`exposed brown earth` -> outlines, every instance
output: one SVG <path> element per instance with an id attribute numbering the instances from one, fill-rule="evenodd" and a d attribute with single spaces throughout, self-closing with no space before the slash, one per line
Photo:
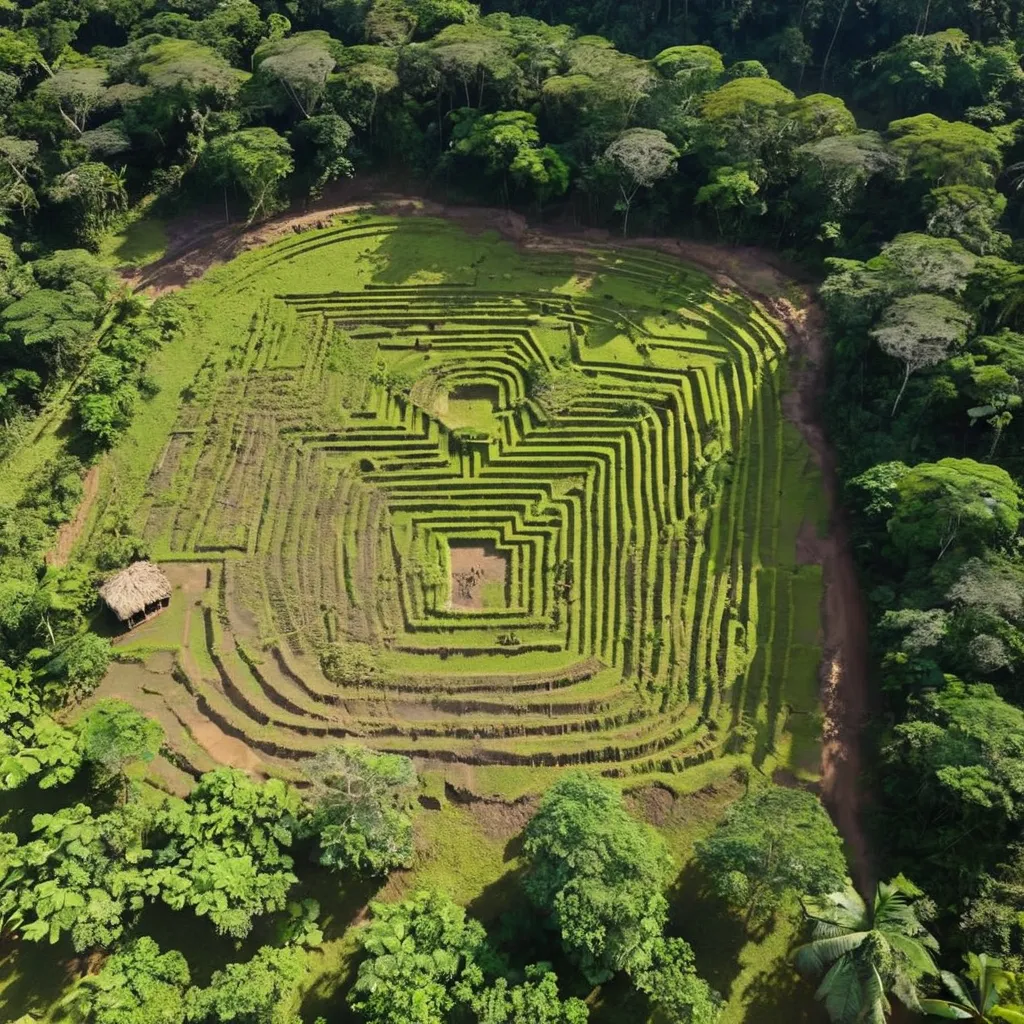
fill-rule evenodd
<path id="1" fill-rule="evenodd" d="M 99 465 L 94 465 L 88 470 L 83 479 L 83 496 L 73 520 L 59 526 L 53 546 L 45 557 L 47 564 L 57 567 L 65 565 L 85 526 L 99 490 Z"/>
<path id="2" fill-rule="evenodd" d="M 508 567 L 506 558 L 482 545 L 462 544 L 453 543 L 450 547 L 451 589 L 451 603 L 454 608 L 479 609 L 484 608 L 484 585 L 491 584 L 506 586 Z"/>

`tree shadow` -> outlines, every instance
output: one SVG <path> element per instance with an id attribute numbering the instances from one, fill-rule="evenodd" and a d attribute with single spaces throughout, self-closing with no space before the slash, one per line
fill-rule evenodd
<path id="1" fill-rule="evenodd" d="M 522 881 L 525 871 L 521 866 L 504 874 L 484 887 L 480 894 L 468 903 L 466 909 L 468 914 L 487 926 L 499 920 L 503 914 L 518 910 L 525 902 L 527 898 L 522 888 Z"/>
<path id="2" fill-rule="evenodd" d="M 174 949 L 180 951 L 188 963 L 191 983 L 197 985 L 208 985 L 213 973 L 229 963 L 250 959 L 266 940 L 264 919 L 258 919 L 252 932 L 243 941 L 218 933 L 207 917 L 196 915 L 189 906 L 177 911 L 161 901 L 153 901 L 146 905 L 126 939 L 147 936 L 153 938 L 163 952 Z"/>
<path id="3" fill-rule="evenodd" d="M 589 1024 L 641 1024 L 650 1020 L 653 1011 L 648 998 L 634 988 L 626 975 L 622 973 L 602 986 L 588 1001 L 590 1009 Z"/>
<path id="4" fill-rule="evenodd" d="M 746 1019 L 764 1024 L 819 1024 L 824 1018 L 823 1007 L 813 998 L 817 986 L 811 981 L 801 978 L 788 962 L 782 961 L 770 971 L 757 975 L 746 989 L 745 993 L 747 1004 Z"/>
<path id="5" fill-rule="evenodd" d="M 0 793 L 0 817 L 3 821 L 3 831 L 16 832 L 24 842 L 32 838 L 32 818 L 38 814 L 51 814 L 81 802 L 96 809 L 100 804 L 95 803 L 89 771 L 79 771 L 68 783 L 41 790 L 33 779 L 15 789 Z"/>
<path id="6" fill-rule="evenodd" d="M 338 943 L 333 953 L 337 960 L 336 968 L 319 973 L 315 983 L 302 997 L 301 1014 L 303 1020 L 314 1021 L 321 1017 L 329 1024 L 355 1020 L 347 1006 L 346 996 L 355 978 L 360 956 L 358 940 L 352 929 L 365 919 L 368 904 L 380 891 L 386 881 L 378 878 L 343 877 L 325 868 L 317 866 L 303 872 L 303 882 L 292 898 L 311 897 L 320 903 L 320 923 L 326 943 Z"/>
<path id="7" fill-rule="evenodd" d="M 386 879 L 358 876 L 351 874 L 341 875 L 319 865 L 302 867 L 302 883 L 291 895 L 292 900 L 307 897 L 316 899 L 320 905 L 319 924 L 327 940 L 341 938 L 351 926 L 365 917 L 367 906 L 384 886 Z"/>
<path id="8" fill-rule="evenodd" d="M 512 242 L 503 239 L 495 221 L 495 212 L 485 210 L 476 215 L 426 222 L 416 217 L 401 220 L 394 231 L 383 234 L 377 247 L 363 257 L 374 268 L 373 285 L 401 285 L 411 280 L 492 291 L 512 290 L 548 291 L 572 278 L 574 265 L 571 257 L 562 253 L 532 254 L 525 259 Z"/>
<path id="9" fill-rule="evenodd" d="M 667 932 L 684 938 L 693 948 L 699 972 L 722 996 L 727 995 L 741 970 L 740 953 L 749 942 L 758 939 L 758 930 L 748 931 L 743 922 L 711 889 L 709 880 L 694 861 L 689 861 L 680 873 L 668 895 L 670 905 Z"/>
<path id="10" fill-rule="evenodd" d="M 477 237 L 467 235 L 459 239 L 459 244 L 444 244 L 459 229 L 449 222 L 436 223 L 436 231 L 429 236 L 425 231 L 427 224 L 417 218 L 400 221 L 394 231 L 383 234 L 377 248 L 363 256 L 374 268 L 373 281 L 374 285 L 402 285 L 411 279 L 471 287 L 476 284 L 476 266 L 482 258 L 487 246 L 493 245 L 498 237 L 493 231 Z M 476 251 L 476 244 L 482 243 L 480 251 Z"/>
<path id="11" fill-rule="evenodd" d="M 75 956 L 69 941 L 64 940 L 54 947 L 47 943 L 21 942 L 6 944 L 0 958 L 0 1020 L 14 1021 L 25 1014 L 31 1014 L 41 1019 L 48 1014 L 53 1015 L 53 1006 L 62 995 L 65 988 L 80 972 L 77 968 L 80 959 Z"/>

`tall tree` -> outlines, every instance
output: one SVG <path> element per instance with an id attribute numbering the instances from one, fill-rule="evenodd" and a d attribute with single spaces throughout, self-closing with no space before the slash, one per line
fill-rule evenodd
<path id="1" fill-rule="evenodd" d="M 249 198 L 248 224 L 262 216 L 268 216 L 280 209 L 283 203 L 280 193 L 280 185 L 293 169 L 292 151 L 287 141 L 270 127 L 244 129 L 213 139 L 203 154 L 203 162 L 215 180 L 227 189 L 228 184 L 237 184 Z"/>
<path id="2" fill-rule="evenodd" d="M 667 1021 L 682 1024 L 717 1024 L 723 1013 L 723 999 L 696 972 L 692 948 L 682 938 L 659 938 L 654 945 L 650 965 L 633 973 L 633 981 L 637 988 L 646 994 Z"/>
<path id="3" fill-rule="evenodd" d="M 945 185 L 964 184 L 987 187 L 992 184 L 1002 162 L 1001 142 L 995 135 L 976 126 L 961 122 L 949 122 L 931 113 L 893 121 L 888 128 L 892 151 L 905 159 L 909 173 L 932 187 Z"/>
<path id="4" fill-rule="evenodd" d="M 213 973 L 208 987 L 192 987 L 185 996 L 187 1019 L 215 1024 L 299 1024 L 299 1017 L 290 1010 L 298 986 L 309 970 L 308 955 L 305 950 L 294 946 L 279 948 L 264 946 L 248 961 L 231 963 Z"/>
<path id="5" fill-rule="evenodd" d="M 492 985 L 473 997 L 471 1005 L 477 1024 L 587 1024 L 589 1011 L 586 1003 L 577 998 L 560 999 L 558 991 L 557 978 L 548 964 L 535 964 L 525 968 L 525 981 L 512 987 L 505 978 L 500 978 Z"/>
<path id="6" fill-rule="evenodd" d="M 565 191 L 568 185 L 568 167 L 551 146 L 541 146 L 535 115 L 526 111 L 504 111 L 492 114 L 481 114 L 473 109 L 455 113 L 452 147 L 453 153 L 481 159 L 488 174 L 501 178 L 503 199 L 509 201 L 509 179 L 516 186 L 535 196 L 540 203 Z"/>
<path id="7" fill-rule="evenodd" d="M 943 879 L 953 890 L 974 891 L 979 870 L 992 857 L 1003 854 L 1024 806 L 1024 786 L 1019 765 L 1024 747 L 1024 711 L 1001 698 L 990 684 L 965 684 L 953 679 L 939 692 L 927 692 L 911 701 L 909 717 L 895 727 L 880 749 L 882 787 L 878 798 L 889 806 L 892 823 L 885 839 L 894 853 L 917 864 L 918 870 Z"/>
<path id="8" fill-rule="evenodd" d="M 883 352 L 902 363 L 904 368 L 903 378 L 892 407 L 891 415 L 895 415 L 912 372 L 940 363 L 965 341 L 972 318 L 969 312 L 954 302 L 941 296 L 921 293 L 897 299 L 886 309 L 878 326 L 870 332 Z"/>
<path id="9" fill-rule="evenodd" d="M 39 93 L 53 104 L 65 122 L 76 135 L 81 135 L 85 129 L 91 114 L 102 102 L 106 93 L 106 82 L 107 74 L 103 69 L 94 67 L 79 67 L 60 70 L 39 85 Z"/>
<path id="10" fill-rule="evenodd" d="M 54 202 L 67 205 L 70 209 L 78 235 L 82 242 L 95 247 L 99 235 L 111 222 L 114 216 L 126 208 L 127 200 L 123 174 L 112 169 L 102 162 L 90 161 L 60 175 L 50 185 L 49 196 Z"/>
<path id="11" fill-rule="evenodd" d="M 636 196 L 640 189 L 651 189 L 660 180 L 674 172 L 680 152 L 668 140 L 664 133 L 656 129 L 636 128 L 624 132 L 615 139 L 604 152 L 604 161 L 613 168 L 617 177 L 620 200 L 615 207 L 623 213 L 623 237 L 627 236 L 629 215 Z"/>
<path id="12" fill-rule="evenodd" d="M 301 804 L 298 794 L 281 780 L 271 779 L 261 784 L 254 782 L 239 770 L 223 768 L 204 774 L 185 802 L 168 802 L 156 817 L 154 831 L 163 843 L 160 864 L 152 870 L 149 889 L 176 910 L 190 905 L 198 915 L 208 916 L 218 931 L 240 938 L 248 934 L 257 915 L 286 908 L 288 891 L 297 880 L 292 871 L 293 861 L 287 851 L 291 845 Z"/>
<path id="13" fill-rule="evenodd" d="M 147 935 L 131 941 L 107 959 L 98 973 L 86 975 L 61 1002 L 69 1009 L 76 1024 L 183 1024 L 186 1017 L 185 992 L 190 980 L 189 968 L 184 956 L 175 949 L 162 953 L 156 942 Z"/>
<path id="14" fill-rule="evenodd" d="M 326 866 L 383 874 L 396 867 L 411 865 L 413 852 L 411 820 L 407 812 L 410 795 L 416 784 L 416 773 L 409 759 L 400 755 L 372 752 L 363 748 L 338 746 L 323 750 L 306 764 L 305 773 L 312 783 L 311 802 L 314 808 L 303 828 L 316 837 L 318 859 Z"/>
<path id="15" fill-rule="evenodd" d="M 888 523 L 888 532 L 897 548 L 910 557 L 941 558 L 954 543 L 968 553 L 979 553 L 988 548 L 1003 547 L 1012 541 L 1019 528 L 1022 510 L 1020 488 L 1003 468 L 969 459 L 947 459 L 934 463 L 920 463 L 901 478 L 897 485 L 898 501 Z"/>
<path id="16" fill-rule="evenodd" d="M 604 982 L 620 969 L 633 973 L 650 964 L 654 942 L 660 936 L 668 910 L 663 891 L 671 864 L 664 842 L 653 830 L 631 818 L 623 806 L 620 795 L 608 785 L 582 773 L 573 773 L 556 782 L 545 794 L 538 811 L 526 828 L 524 846 L 527 869 L 524 884 L 528 895 L 540 912 L 550 913 L 553 924 L 560 930 L 564 947 L 592 983 Z"/>
<path id="17" fill-rule="evenodd" d="M 481 964 L 492 960 L 481 924 L 466 917 L 465 911 L 441 894 L 420 889 L 398 904 L 371 903 L 372 920 L 359 937 L 366 957 L 359 966 L 358 975 L 348 997 L 349 1005 L 370 1024 L 447 1024 L 452 1009 L 459 1003 L 469 1003 L 484 981 Z"/>
<path id="18" fill-rule="evenodd" d="M 773 911 L 787 892 L 824 894 L 842 885 L 847 874 L 841 838 L 816 796 L 804 791 L 773 785 L 751 792 L 733 806 L 709 837 L 697 845 L 697 860 L 713 881 L 718 892 L 730 902 L 744 910 L 746 923 Z"/>
<path id="19" fill-rule="evenodd" d="M 253 62 L 259 80 L 279 89 L 304 119 L 314 116 L 326 93 L 328 77 L 336 65 L 336 53 L 341 47 L 324 31 L 308 31 L 264 43 L 255 52 Z"/>
<path id="20" fill-rule="evenodd" d="M 132 763 L 153 761 L 165 736 L 159 723 L 136 710 L 130 703 L 117 699 L 106 699 L 99 702 L 87 712 L 79 725 L 80 739 L 84 759 L 95 767 L 102 781 L 119 780 L 124 783 L 126 800 L 128 793 L 128 781 L 126 770 Z"/>

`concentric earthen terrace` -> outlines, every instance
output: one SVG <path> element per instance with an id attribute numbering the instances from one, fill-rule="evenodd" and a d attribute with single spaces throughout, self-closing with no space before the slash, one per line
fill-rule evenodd
<path id="1" fill-rule="evenodd" d="M 200 362 L 138 502 L 137 517 L 157 561 L 205 566 L 207 587 L 181 591 L 184 619 L 171 673 L 149 673 L 147 689 L 185 763 L 201 759 L 194 722 L 206 719 L 281 771 L 334 736 L 448 763 L 509 766 L 589 763 L 608 773 L 674 771 L 746 749 L 758 756 L 779 744 L 787 713 L 814 711 L 820 570 L 796 564 L 796 533 L 816 516 L 816 481 L 804 448 L 779 411 L 784 344 L 775 323 L 739 293 L 717 288 L 700 272 L 653 252 L 602 247 L 529 255 L 491 237 L 470 237 L 444 221 L 363 217 L 285 241 L 236 261 L 187 292 Z"/>

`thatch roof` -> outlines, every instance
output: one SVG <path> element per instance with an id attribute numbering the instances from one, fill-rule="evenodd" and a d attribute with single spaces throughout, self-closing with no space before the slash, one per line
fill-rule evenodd
<path id="1" fill-rule="evenodd" d="M 153 563 L 146 561 L 138 561 L 122 570 L 108 580 L 100 587 L 99 595 L 122 621 L 143 611 L 146 606 L 171 597 L 172 587 L 166 575 Z"/>

